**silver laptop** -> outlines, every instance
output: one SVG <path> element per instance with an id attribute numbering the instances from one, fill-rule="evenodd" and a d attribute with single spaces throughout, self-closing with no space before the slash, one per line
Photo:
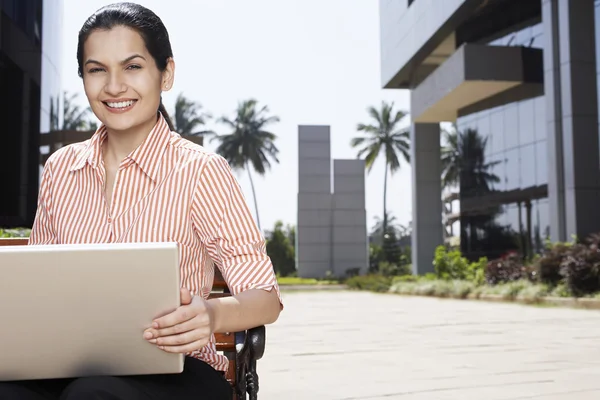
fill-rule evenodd
<path id="1" fill-rule="evenodd" d="M 143 330 L 150 326 L 154 318 L 175 310 L 180 304 L 180 279 L 178 250 L 176 243 L 130 243 L 124 244 L 13 246 L 0 247 L 0 381 L 53 378 L 67 378 L 98 375 L 128 375 L 178 373 L 183 370 L 184 355 L 163 352 L 143 338 Z"/>

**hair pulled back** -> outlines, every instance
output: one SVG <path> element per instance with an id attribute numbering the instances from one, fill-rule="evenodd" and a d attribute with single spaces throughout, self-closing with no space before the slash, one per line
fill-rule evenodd
<path id="1" fill-rule="evenodd" d="M 173 55 L 168 33 L 161 19 L 152 11 L 138 4 L 127 2 L 122 2 L 108 5 L 99 9 L 85 21 L 79 32 L 77 49 L 78 69 L 79 76 L 83 77 L 83 55 L 84 45 L 91 33 L 97 30 L 109 30 L 118 26 L 130 28 L 138 32 L 143 40 L 147 50 L 153 58 L 157 67 L 161 72 L 165 71 L 168 61 Z M 172 122 L 162 102 L 161 96 L 158 112 L 163 115 L 171 130 L 175 130 Z"/>

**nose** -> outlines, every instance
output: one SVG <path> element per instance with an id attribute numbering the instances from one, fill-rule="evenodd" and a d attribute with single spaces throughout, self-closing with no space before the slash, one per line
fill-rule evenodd
<path id="1" fill-rule="evenodd" d="M 117 72 L 113 72 L 108 75 L 108 78 L 104 89 L 106 93 L 112 96 L 117 96 L 127 90 L 127 87 L 122 76 Z"/>

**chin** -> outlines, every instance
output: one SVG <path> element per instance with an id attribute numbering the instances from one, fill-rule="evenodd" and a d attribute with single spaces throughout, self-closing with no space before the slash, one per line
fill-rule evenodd
<path id="1" fill-rule="evenodd" d="M 117 117 L 118 118 L 112 117 L 108 117 L 103 122 L 106 127 L 111 130 L 118 131 L 126 131 L 131 129 L 140 124 L 129 118 Z"/>

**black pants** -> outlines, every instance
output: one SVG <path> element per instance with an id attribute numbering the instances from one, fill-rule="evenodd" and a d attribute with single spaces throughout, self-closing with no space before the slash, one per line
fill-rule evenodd
<path id="1" fill-rule="evenodd" d="M 0 400 L 172 400 L 232 400 L 233 390 L 222 373 L 200 360 L 186 356 L 184 370 L 181 374 L 150 375 L 115 377 L 110 376 L 88 377 L 73 379 L 64 379 L 8 382 L 0 382 Z"/>

